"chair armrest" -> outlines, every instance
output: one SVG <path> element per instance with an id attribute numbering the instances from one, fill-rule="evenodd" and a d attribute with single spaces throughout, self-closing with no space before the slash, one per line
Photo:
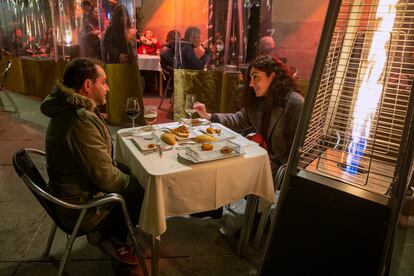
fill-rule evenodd
<path id="1" fill-rule="evenodd" d="M 69 203 L 65 201 L 59 199 L 60 202 L 58 204 L 71 209 L 78 209 L 78 210 L 91 208 L 94 207 L 113 202 L 122 203 L 120 204 L 125 204 L 125 202 L 123 198 L 120 194 L 116 193 L 110 193 L 102 197 L 93 199 L 88 202 L 89 203 L 81 204 L 77 204 Z"/>

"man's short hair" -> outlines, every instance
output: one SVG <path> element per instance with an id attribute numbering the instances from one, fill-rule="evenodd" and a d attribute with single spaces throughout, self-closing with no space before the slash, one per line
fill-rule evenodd
<path id="1" fill-rule="evenodd" d="M 197 34 L 201 34 L 201 32 L 199 28 L 197 27 L 192 26 L 186 29 L 188 30 L 185 31 L 184 38 L 185 41 L 191 41 L 191 37 L 192 38 Z"/>
<path id="2" fill-rule="evenodd" d="M 273 49 L 275 48 L 275 43 L 274 39 L 270 36 L 265 36 L 260 39 L 259 48 L 259 52 L 272 50 Z"/>
<path id="3" fill-rule="evenodd" d="M 82 9 L 91 8 L 91 6 L 92 6 L 90 2 L 86 0 L 85 0 L 83 1 L 82 1 L 81 5 Z"/>
<path id="4" fill-rule="evenodd" d="M 178 41 L 181 37 L 181 35 L 179 31 L 175 29 L 173 30 L 172 30 L 168 32 L 166 40 L 167 42 L 174 41 L 177 39 Z"/>
<path id="5" fill-rule="evenodd" d="M 102 67 L 102 63 L 100 61 L 88 58 L 76 58 L 68 63 L 64 69 L 63 78 L 63 83 L 66 87 L 74 89 L 77 93 L 81 89 L 83 84 L 85 80 L 89 79 L 95 82 L 99 75 L 97 70 L 96 65 L 98 65 Z"/>

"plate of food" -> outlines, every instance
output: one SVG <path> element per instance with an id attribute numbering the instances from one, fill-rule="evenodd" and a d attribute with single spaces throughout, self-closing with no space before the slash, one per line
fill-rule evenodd
<path id="1" fill-rule="evenodd" d="M 158 150 L 157 149 L 157 147 L 156 142 L 154 138 L 151 134 L 147 135 L 143 135 L 135 136 L 131 137 L 131 140 L 143 154 Z"/>
<path id="2" fill-rule="evenodd" d="M 200 118 L 190 119 L 186 118 L 182 118 L 177 122 L 187 125 L 197 126 L 202 125 L 206 125 L 210 123 L 210 121 L 206 119 Z"/>
<path id="3" fill-rule="evenodd" d="M 185 147 L 185 151 L 179 151 L 177 154 L 181 157 L 194 163 L 199 163 L 217 160 L 238 156 L 242 155 L 243 153 L 241 149 L 240 145 L 237 144 L 230 141 L 217 141 L 219 142 L 197 144 Z"/>
<path id="4" fill-rule="evenodd" d="M 198 125 L 197 130 L 205 134 L 207 134 L 212 136 L 218 140 L 227 140 L 231 139 L 235 137 L 233 133 L 229 132 L 224 128 L 222 128 L 217 124 L 210 124 L 208 125 L 203 126 L 199 126 Z"/>
<path id="5" fill-rule="evenodd" d="M 176 140 L 181 140 L 190 139 L 195 137 L 200 134 L 194 131 L 195 130 L 190 130 L 186 125 L 182 124 L 176 127 L 171 127 L 164 129 L 163 130 L 172 134 L 175 136 Z"/>

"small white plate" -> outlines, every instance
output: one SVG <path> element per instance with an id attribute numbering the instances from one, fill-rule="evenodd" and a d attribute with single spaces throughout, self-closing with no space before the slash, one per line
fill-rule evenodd
<path id="1" fill-rule="evenodd" d="M 180 151 L 176 153 L 181 157 L 194 163 L 199 163 L 217 160 L 224 159 L 228 158 L 242 155 L 241 149 L 239 145 L 234 143 L 230 141 L 221 141 L 213 143 L 213 150 L 209 151 L 203 151 L 201 148 L 201 144 L 192 145 L 192 146 L 185 147 L 185 151 Z M 226 154 L 221 153 L 220 149 L 225 146 L 231 147 L 234 150 L 230 153 Z"/>
<path id="2" fill-rule="evenodd" d="M 192 119 L 193 121 L 193 126 L 206 125 L 210 123 L 210 121 L 206 119 L 200 118 L 195 118 L 197 119 Z M 182 123 L 188 125 L 190 125 L 190 119 L 188 118 L 182 118 L 178 120 L 178 123 Z"/>
<path id="3" fill-rule="evenodd" d="M 132 142 L 136 144 L 141 152 L 152 151 L 153 151 L 157 150 L 156 143 L 155 139 L 153 138 L 151 134 L 147 135 L 145 135 L 135 136 L 131 137 Z M 152 144 L 155 147 L 150 147 L 148 146 Z M 144 138 L 152 138 L 151 140 Z"/>
<path id="4" fill-rule="evenodd" d="M 212 135 L 214 137 L 218 140 L 220 141 L 225 140 L 229 140 L 233 138 L 235 138 L 235 136 L 234 134 L 227 131 L 225 130 L 227 129 L 222 128 L 217 124 L 211 124 L 211 127 L 214 129 L 219 129 L 221 130 L 220 133 L 216 133 L 212 134 L 208 133 L 207 130 L 210 126 L 210 123 L 209 125 L 199 126 L 194 129 L 198 130 L 203 133 Z"/>

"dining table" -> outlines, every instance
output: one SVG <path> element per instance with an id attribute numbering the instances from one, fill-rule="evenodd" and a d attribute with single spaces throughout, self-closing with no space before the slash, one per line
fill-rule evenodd
<path id="1" fill-rule="evenodd" d="M 138 54 L 138 66 L 140 71 L 154 71 L 158 72 L 158 82 L 157 86 L 159 91 L 159 96 L 162 97 L 163 93 L 163 89 L 162 80 L 163 76 L 162 69 L 160 63 L 160 56 L 158 55 Z"/>
<path id="2" fill-rule="evenodd" d="M 196 126 L 191 125 L 187 126 L 183 121 L 135 128 L 120 129 L 116 136 L 115 160 L 129 167 L 130 171 L 138 180 L 145 190 L 138 226 L 152 237 L 151 247 L 152 259 L 151 270 L 153 275 L 158 275 L 158 244 L 167 228 L 167 217 L 186 215 L 204 211 L 213 210 L 244 198 L 248 198 L 237 249 L 237 253 L 243 256 L 246 250 L 256 207 L 260 213 L 275 201 L 273 182 L 269 158 L 266 150 L 254 142 L 247 139 L 239 134 L 220 124 L 215 123 L 213 129 L 219 129 L 220 133 L 208 134 L 205 130 L 212 125 L 207 121 L 200 120 L 200 124 Z M 172 146 L 167 144 L 161 137 L 164 133 L 170 133 L 182 125 L 189 131 L 189 138 L 176 137 L 176 143 Z M 212 136 L 216 141 L 211 143 L 214 147 L 213 151 L 206 153 L 201 150 L 202 143 L 198 143 L 197 137 L 206 137 L 201 135 Z M 232 154 L 226 156 L 221 150 L 223 145 L 230 145 L 233 150 Z"/>

